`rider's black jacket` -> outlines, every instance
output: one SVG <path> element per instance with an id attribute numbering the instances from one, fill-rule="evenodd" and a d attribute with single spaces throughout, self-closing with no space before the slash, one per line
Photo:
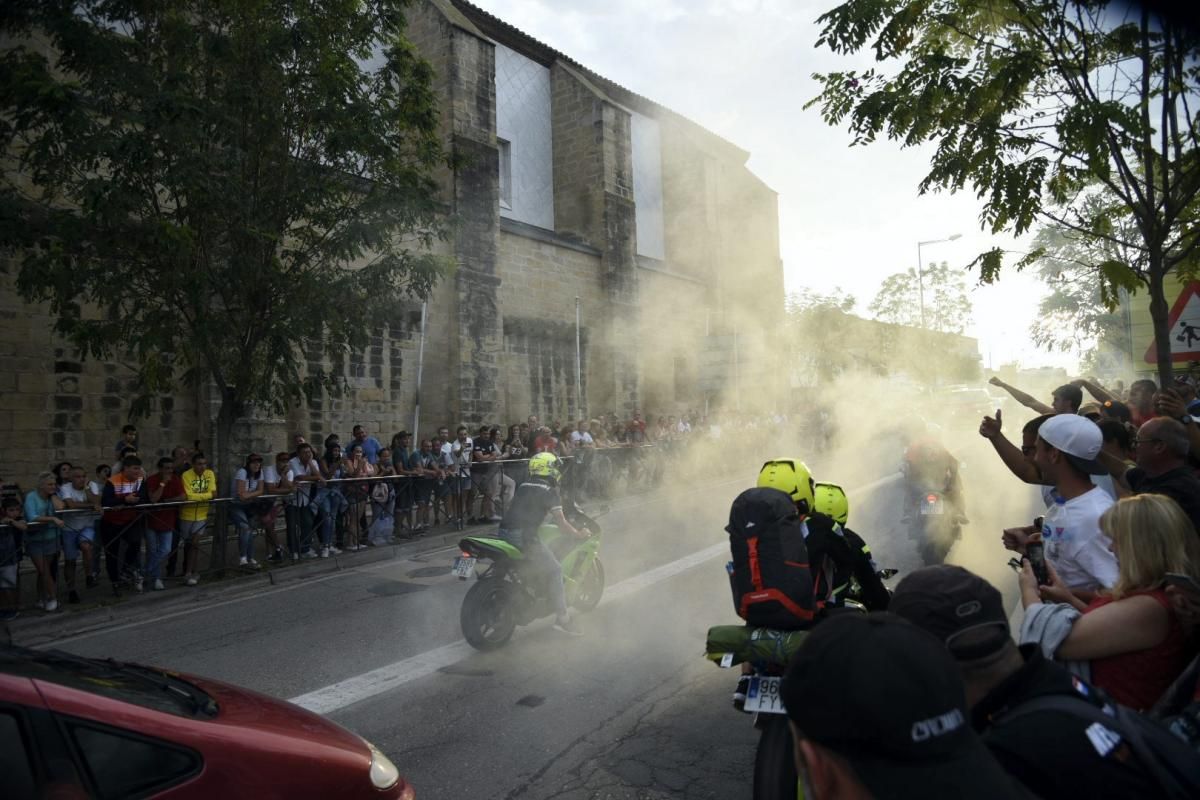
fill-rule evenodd
<path id="1" fill-rule="evenodd" d="M 817 598 L 829 597 L 833 606 L 844 595 L 852 578 L 861 586 L 861 601 L 872 611 L 886 610 L 890 600 L 890 594 L 877 573 L 878 569 L 865 542 L 858 534 L 820 513 L 812 512 L 804 519 L 809 532 L 805 540 L 814 581 L 814 593 Z"/>

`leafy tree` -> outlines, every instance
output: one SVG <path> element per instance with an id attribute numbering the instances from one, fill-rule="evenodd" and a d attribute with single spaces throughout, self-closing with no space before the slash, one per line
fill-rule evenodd
<path id="1" fill-rule="evenodd" d="M 797 293 L 789 294 L 786 301 L 787 327 L 784 339 L 796 351 L 787 359 L 792 368 L 803 365 L 823 381 L 829 381 L 850 366 L 850 360 L 843 344 L 853 318 L 848 316 L 856 304 L 856 298 L 838 286 L 832 292 L 824 293 L 806 287 Z"/>
<path id="2" fill-rule="evenodd" d="M 921 318 L 920 282 L 915 268 L 891 275 L 886 278 L 868 308 L 876 318 L 886 322 L 913 327 L 925 327 L 938 332 L 962 334 L 971 318 L 972 308 L 967 281 L 963 271 L 950 268 L 947 262 L 932 264 L 924 270 L 924 292 L 925 320 Z"/>
<path id="3" fill-rule="evenodd" d="M 174 390 L 180 381 L 211 381 L 220 399 L 217 432 L 220 465 L 231 469 L 231 428 L 248 403 L 278 409 L 322 389 L 337 393 L 345 384 L 336 372 L 313 366 L 324 357 L 336 364 L 361 347 L 398 296 L 428 294 L 441 270 L 426 249 L 440 233 L 434 170 L 445 164 L 429 68 L 405 39 L 401 0 L 155 0 L 9 0 L 0 14 L 0 31 L 11 39 L 0 60 L 0 138 L 8 159 L 0 192 L 0 235 L 19 263 L 18 289 L 28 301 L 48 301 L 60 332 L 86 357 L 133 356 L 144 392 L 134 410 L 145 410 L 150 394 Z"/>
<path id="4" fill-rule="evenodd" d="M 1105 239 L 1081 236 L 1077 232 L 1058 225 L 1050 225 L 1039 228 L 1034 241 L 1036 251 L 1040 253 L 1036 266 L 1040 278 L 1050 291 L 1039 303 L 1038 317 L 1030 326 L 1031 339 L 1039 346 L 1050 350 L 1074 352 L 1086 360 L 1094 360 L 1103 351 L 1123 354 L 1123 361 L 1128 361 L 1131 344 L 1128 328 L 1123 315 L 1117 311 L 1122 298 L 1113 294 L 1110 286 L 1103 278 L 1100 265 L 1115 260 L 1137 265 L 1137 253 Z M 1121 239 L 1134 237 L 1131 231 L 1119 231 Z M 1120 223 L 1133 225 L 1127 218 Z M 1129 295 L 1121 290 L 1126 302 Z"/>
<path id="5" fill-rule="evenodd" d="M 841 54 L 872 47 L 877 68 L 815 75 L 823 90 L 808 105 L 819 104 L 828 124 L 848 124 L 855 145 L 869 143 L 882 134 L 910 146 L 933 142 L 936 148 L 920 190 L 973 188 L 984 203 L 981 222 L 994 232 L 1023 233 L 1039 220 L 1136 252 L 1137 259 L 1113 258 L 1096 265 L 1105 293 L 1146 285 L 1156 334 L 1160 380 L 1167 381 L 1171 370 L 1163 276 L 1173 269 L 1187 274 L 1196 270 L 1200 225 L 1195 224 L 1200 187 L 1199 128 L 1194 107 L 1200 86 L 1200 34 L 1197 29 L 1142 8 L 1096 0 L 850 0 L 822 16 L 819 43 Z M 995 248 L 975 260 L 985 283 L 997 279 L 1003 253 Z M 1124 218 L 1132 219 L 1134 236 L 1122 237 L 1116 230 Z M 1017 263 L 1019 269 L 1040 257 L 1035 250 Z M 1097 190 L 1112 202 L 1094 203 Z"/>

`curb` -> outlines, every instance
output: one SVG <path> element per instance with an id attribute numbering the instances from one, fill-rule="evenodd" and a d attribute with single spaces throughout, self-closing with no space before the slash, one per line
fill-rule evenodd
<path id="1" fill-rule="evenodd" d="M 112 627 L 136 624 L 221 601 L 234 600 L 259 594 L 266 590 L 390 560 L 400 560 L 455 544 L 463 537 L 473 533 L 469 529 L 435 534 L 412 541 L 380 546 L 363 551 L 301 562 L 297 564 L 266 569 L 256 573 L 239 575 L 237 568 L 225 570 L 237 576 L 215 579 L 193 588 L 180 587 L 166 592 L 129 593 L 119 601 L 87 608 L 48 613 L 31 610 L 0 626 L 0 641 L 32 648 L 46 647 L 61 639 L 95 633 Z"/>

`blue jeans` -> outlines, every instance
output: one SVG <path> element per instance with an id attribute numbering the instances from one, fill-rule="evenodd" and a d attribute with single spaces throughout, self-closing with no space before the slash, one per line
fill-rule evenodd
<path id="1" fill-rule="evenodd" d="M 170 553 L 173 535 L 173 531 L 155 531 L 148 528 L 145 530 L 146 548 L 146 574 L 149 578 L 156 579 L 161 577 L 160 573 L 162 565 Z"/>
<path id="2" fill-rule="evenodd" d="M 349 505 L 345 497 L 336 490 L 318 490 L 312 504 L 322 512 L 320 529 L 318 533 L 321 546 L 327 547 L 332 543 L 336 522 L 339 517 Z"/>
<path id="3" fill-rule="evenodd" d="M 547 588 L 557 614 L 561 617 L 567 616 L 564 584 L 561 564 L 550 550 L 541 540 L 536 531 L 527 537 L 522 531 L 499 529 L 499 535 L 501 539 L 521 549 L 528 563 L 532 566 L 535 575 L 542 575 L 547 582 Z"/>
<path id="4" fill-rule="evenodd" d="M 235 526 L 239 539 L 238 553 L 240 557 L 249 559 L 253 557 L 254 547 L 254 531 L 247 513 L 247 507 L 234 503 L 230 503 L 230 516 Z M 257 514 L 254 519 L 256 523 L 261 522 Z"/>

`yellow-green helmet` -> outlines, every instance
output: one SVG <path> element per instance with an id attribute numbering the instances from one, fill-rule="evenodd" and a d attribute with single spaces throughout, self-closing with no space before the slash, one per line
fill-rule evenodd
<path id="1" fill-rule="evenodd" d="M 539 477 L 550 478 L 556 481 L 561 477 L 561 471 L 559 465 L 559 460 L 555 454 L 548 452 L 543 452 L 535 455 L 529 461 L 528 469 L 530 477 Z"/>
<path id="2" fill-rule="evenodd" d="M 809 470 L 803 462 L 794 458 L 778 458 L 767 461 L 760 470 L 756 486 L 777 489 L 789 495 L 802 515 L 808 514 L 813 508 L 814 494 L 813 490 L 814 482 Z"/>
<path id="3" fill-rule="evenodd" d="M 826 482 L 817 482 L 814 486 L 814 502 L 813 507 L 815 511 L 833 519 L 841 525 L 846 526 L 848 518 L 848 500 L 845 492 L 840 485 Z"/>

